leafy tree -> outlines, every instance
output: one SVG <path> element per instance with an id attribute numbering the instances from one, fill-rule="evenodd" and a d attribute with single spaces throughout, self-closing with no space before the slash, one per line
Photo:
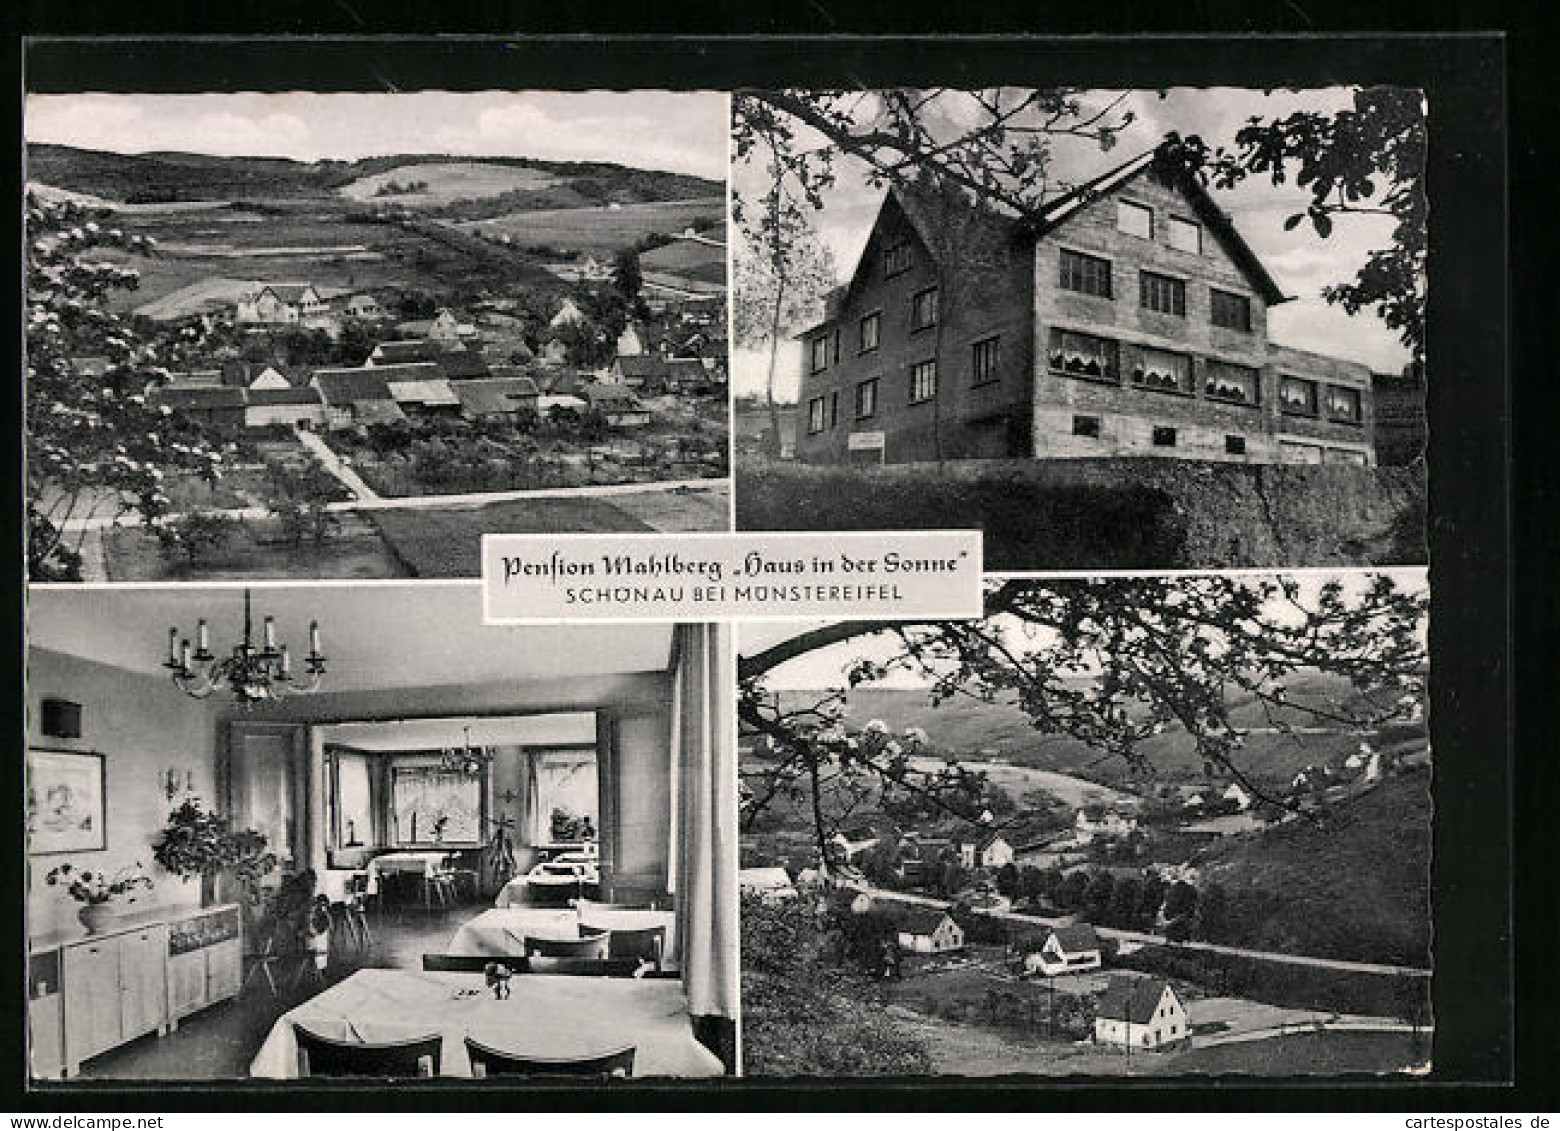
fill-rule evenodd
<path id="1" fill-rule="evenodd" d="M 1102 920 L 1111 905 L 1114 894 L 1115 879 L 1111 871 L 1101 870 L 1091 876 L 1083 895 L 1083 907 L 1091 921 Z"/>
<path id="2" fill-rule="evenodd" d="M 1204 940 L 1217 942 L 1227 940 L 1230 927 L 1228 897 L 1222 885 L 1210 882 L 1200 892 L 1196 912 L 1196 936 Z"/>
<path id="3" fill-rule="evenodd" d="M 26 301 L 26 383 L 28 570 L 33 581 L 79 579 L 85 517 L 105 509 L 115 516 L 134 510 L 148 526 L 168 512 L 171 502 L 163 487 L 167 474 L 188 473 L 213 482 L 222 475 L 223 454 L 194 422 L 147 404 L 146 392 L 201 352 L 204 332 L 199 326 L 185 326 L 168 342 L 143 341 L 128 319 L 106 309 L 110 292 L 138 286 L 138 272 L 97 256 L 107 252 L 153 255 L 153 242 L 110 225 L 110 212 L 66 202 L 46 202 L 29 193 L 27 200 Z M 103 358 L 107 364 L 101 373 L 82 359 Z"/>
<path id="4" fill-rule="evenodd" d="M 1082 907 L 1090 884 L 1088 873 L 1081 868 L 1064 875 L 1052 895 L 1060 908 L 1070 910 Z"/>
<path id="5" fill-rule="evenodd" d="M 285 537 L 295 549 L 307 542 L 317 551 L 340 526 L 340 520 L 328 507 L 340 495 L 339 485 L 324 469 L 312 463 L 296 467 L 273 461 L 266 466 L 271 489 L 269 511 L 278 519 Z"/>
<path id="6" fill-rule="evenodd" d="M 614 287 L 631 303 L 638 298 L 643 284 L 642 270 L 638 253 L 631 248 L 618 250 L 614 257 L 612 279 Z"/>
<path id="7" fill-rule="evenodd" d="M 1177 881 L 1167 890 L 1162 912 L 1167 924 L 1184 921 L 1189 925 L 1197 909 L 1199 896 L 1198 890 L 1190 884 L 1183 881 Z"/>
<path id="8" fill-rule="evenodd" d="M 152 528 L 164 554 L 193 566 L 208 560 L 231 541 L 243 523 L 220 511 L 201 511 L 197 510 L 170 517 L 156 524 Z"/>
<path id="9" fill-rule="evenodd" d="M 1134 876 L 1123 876 L 1115 882 L 1110 901 L 1104 917 L 1104 922 L 1118 927 L 1129 928 L 1135 925 L 1142 892 L 1141 884 Z"/>
<path id="10" fill-rule="evenodd" d="M 1014 864 L 1010 862 L 1003 865 L 998 869 L 995 880 L 997 890 L 1003 895 L 1011 899 L 1017 897 L 1021 891 L 1019 868 Z"/>
<path id="11" fill-rule="evenodd" d="M 1423 187 L 1428 138 L 1425 100 L 1418 90 L 1392 87 L 1374 87 L 1355 90 L 1351 107 L 1332 114 L 1303 111 L 1267 120 L 1253 118 L 1235 134 L 1233 151 L 1221 146 L 1210 151 L 1203 138 L 1170 136 L 1163 151 L 1190 171 L 1226 189 L 1252 176 L 1266 176 L 1277 186 L 1290 178 L 1312 194 L 1306 210 L 1286 218 L 1286 231 L 1308 221 L 1319 238 L 1330 238 L 1340 218 L 1363 215 L 1388 216 L 1394 223 L 1390 245 L 1373 251 L 1353 279 L 1325 287 L 1323 297 L 1352 314 L 1371 308 L 1412 352 L 1416 361 L 1423 361 L 1428 199 Z"/>

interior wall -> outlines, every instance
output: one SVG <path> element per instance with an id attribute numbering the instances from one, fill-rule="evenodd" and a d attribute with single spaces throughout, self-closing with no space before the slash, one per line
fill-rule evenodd
<path id="1" fill-rule="evenodd" d="M 192 699 L 162 679 L 36 647 L 29 651 L 27 689 L 29 747 L 103 753 L 107 848 L 99 851 L 29 856 L 27 871 L 29 932 L 35 935 L 75 927 L 79 903 L 43 881 L 49 870 L 60 863 L 110 872 L 139 861 L 154 881 L 154 888 L 139 894 L 135 909 L 155 905 L 199 905 L 200 882 L 185 882 L 159 869 L 150 852 L 171 810 L 183 801 L 183 790 L 170 801 L 163 789 L 162 775 L 170 768 L 193 778 L 193 793 L 211 808 L 215 793 L 217 715 L 210 702 Z M 82 735 L 74 740 L 41 734 L 41 701 L 46 698 L 62 698 L 81 704 Z"/>
<path id="2" fill-rule="evenodd" d="M 617 720 L 616 783 L 618 834 L 615 854 L 614 897 L 620 903 L 639 903 L 666 897 L 671 801 L 670 774 L 670 707 L 659 711 L 620 715 Z"/>

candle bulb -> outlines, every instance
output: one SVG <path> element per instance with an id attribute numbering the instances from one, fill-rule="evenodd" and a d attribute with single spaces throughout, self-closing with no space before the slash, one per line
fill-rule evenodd
<path id="1" fill-rule="evenodd" d="M 267 650 L 274 650 L 275 644 L 275 624 L 273 616 L 267 615 L 264 620 L 264 636 L 265 646 Z"/>
<path id="2" fill-rule="evenodd" d="M 318 655 L 321 653 L 321 636 L 317 620 L 312 620 L 310 623 L 309 637 L 311 654 Z"/>
<path id="3" fill-rule="evenodd" d="M 182 668 L 188 671 L 190 658 L 190 642 L 187 640 L 182 640 L 180 648 L 180 656 L 179 661 Z"/>
<path id="4" fill-rule="evenodd" d="M 209 640 L 208 626 L 206 620 L 202 619 L 198 621 L 197 632 L 197 650 L 203 653 L 208 650 Z"/>
<path id="5" fill-rule="evenodd" d="M 285 677 L 290 675 L 290 658 L 288 646 L 283 645 L 280 652 L 280 668 L 281 674 Z"/>
<path id="6" fill-rule="evenodd" d="M 170 665 L 177 662 L 177 654 L 178 632 L 177 628 L 170 628 L 169 632 L 168 661 Z"/>

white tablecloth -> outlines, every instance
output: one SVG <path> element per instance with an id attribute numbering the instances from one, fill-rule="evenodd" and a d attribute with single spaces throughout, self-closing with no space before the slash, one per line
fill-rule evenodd
<path id="1" fill-rule="evenodd" d="M 712 1077 L 724 1072 L 719 1059 L 694 1038 L 679 980 L 531 975 L 511 978 L 511 998 L 495 1000 L 480 974 L 417 972 L 366 968 L 280 1017 L 250 1065 L 251 1077 L 294 1078 L 300 1075 L 294 1021 L 326 1037 L 378 1042 L 410 1039 L 437 1031 L 443 1038 L 440 1075 L 468 1078 L 472 1072 L 463 1041 L 468 1035 L 486 1045 L 525 1055 L 557 1057 L 592 1056 L 632 1043 L 637 1047 L 634 1076 Z M 481 991 L 475 996 L 455 996 L 467 988 Z"/>
<path id="2" fill-rule="evenodd" d="M 366 868 L 368 892 L 379 893 L 382 874 L 411 872 L 427 878 L 439 871 L 449 853 L 443 852 L 398 852 L 379 856 L 370 861 Z"/>
<path id="3" fill-rule="evenodd" d="M 513 878 L 504 885 L 495 898 L 495 906 L 502 908 L 527 905 L 538 901 L 555 903 L 567 898 L 575 898 L 581 895 L 589 898 L 598 893 L 599 879 L 576 880 L 565 877 L 536 877 L 524 875 Z M 533 885 L 544 890 L 539 894 L 533 891 Z"/>
<path id="4" fill-rule="evenodd" d="M 571 908 L 510 907 L 489 909 L 464 924 L 455 932 L 448 947 L 449 954 L 496 957 L 524 956 L 523 940 L 526 936 L 553 939 L 577 939 L 579 935 L 577 912 Z"/>

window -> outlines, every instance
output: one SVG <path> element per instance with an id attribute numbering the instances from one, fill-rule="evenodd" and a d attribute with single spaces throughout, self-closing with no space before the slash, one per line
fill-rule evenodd
<path id="1" fill-rule="evenodd" d="M 1213 325 L 1233 330 L 1250 332 L 1251 328 L 1251 318 L 1250 301 L 1246 296 L 1235 294 L 1217 289 L 1211 289 L 1211 320 Z"/>
<path id="2" fill-rule="evenodd" d="M 855 418 L 860 419 L 871 417 L 875 414 L 877 398 L 878 384 L 877 378 L 858 383 L 855 389 Z"/>
<path id="3" fill-rule="evenodd" d="M 826 369 L 829 363 L 829 336 L 825 334 L 812 340 L 811 347 L 811 370 L 815 373 Z"/>
<path id="4" fill-rule="evenodd" d="M 1368 459 L 1364 452 L 1346 449 L 1329 448 L 1324 451 L 1323 463 L 1333 464 L 1363 466 L 1368 464 Z"/>
<path id="5" fill-rule="evenodd" d="M 927 360 L 914 365 L 911 370 L 909 403 L 914 404 L 925 402 L 933 398 L 936 393 L 936 360 Z"/>
<path id="6" fill-rule="evenodd" d="M 878 348 L 880 340 L 880 326 L 881 318 L 880 313 L 873 313 L 861 318 L 859 326 L 859 352 L 869 352 Z"/>
<path id="7" fill-rule="evenodd" d="M 829 414 L 828 427 L 832 429 L 837 426 L 839 417 L 839 396 L 838 391 L 832 391 L 829 396 Z"/>
<path id="8" fill-rule="evenodd" d="M 599 803 L 596 756 L 594 749 L 533 751 L 527 759 L 528 786 L 535 801 L 527 809 L 534 817 L 535 825 L 530 831 L 533 843 L 572 843 L 597 839 L 599 824 L 598 809 Z"/>
<path id="9" fill-rule="evenodd" d="M 1294 377 L 1281 377 L 1279 389 L 1280 410 L 1285 414 L 1311 416 L 1316 416 L 1318 412 L 1318 391 L 1316 382 Z"/>
<path id="10" fill-rule="evenodd" d="M 1072 424 L 1072 435 L 1095 439 L 1099 438 L 1101 425 L 1100 417 L 1095 416 L 1074 416 Z"/>
<path id="11" fill-rule="evenodd" d="M 1115 341 L 1086 334 L 1057 328 L 1051 331 L 1048 361 L 1052 370 L 1070 375 L 1115 383 L 1119 382 L 1118 345 Z"/>
<path id="12" fill-rule="evenodd" d="M 887 246 L 883 252 L 884 270 L 885 277 L 890 277 L 902 273 L 910 268 L 912 261 L 912 253 L 911 244 L 907 239 Z"/>
<path id="13" fill-rule="evenodd" d="M 364 754 L 339 751 L 334 754 L 334 819 L 335 846 L 342 848 L 351 848 L 378 843 L 374 827 L 369 757 Z"/>
<path id="14" fill-rule="evenodd" d="M 936 288 L 930 288 L 913 295 L 911 324 L 912 330 L 921 330 L 936 325 L 938 313 L 938 293 Z"/>
<path id="15" fill-rule="evenodd" d="M 1178 316 L 1185 317 L 1185 300 L 1186 290 L 1184 281 L 1150 272 L 1144 271 L 1139 273 L 1140 285 L 1140 303 L 1143 308 Z"/>
<path id="16" fill-rule="evenodd" d="M 1175 427 L 1157 426 L 1152 429 L 1152 444 L 1157 447 L 1175 447 L 1177 442 L 1177 433 Z"/>
<path id="17" fill-rule="evenodd" d="M 1062 250 L 1060 260 L 1060 286 L 1065 289 L 1106 298 L 1112 297 L 1111 274 L 1111 264 L 1109 260 L 1077 252 Z"/>
<path id="18" fill-rule="evenodd" d="M 1210 399 L 1239 404 L 1256 405 L 1259 398 L 1259 381 L 1257 369 L 1245 366 L 1211 359 L 1205 363 L 1204 393 Z"/>
<path id="19" fill-rule="evenodd" d="M 999 337 L 994 336 L 975 343 L 972 348 L 973 383 L 978 385 L 997 380 L 998 376 L 999 344 Z"/>
<path id="20" fill-rule="evenodd" d="M 1131 380 L 1134 385 L 1149 389 L 1190 395 L 1192 390 L 1190 358 L 1186 355 L 1147 348 L 1138 350 L 1138 360 L 1132 369 Z"/>
<path id="21" fill-rule="evenodd" d="M 808 409 L 808 429 L 810 435 L 820 433 L 826 428 L 826 407 L 824 398 L 818 397 L 809 400 Z"/>
<path id="22" fill-rule="evenodd" d="M 393 843 L 404 845 L 429 844 L 476 844 L 481 842 L 483 818 L 483 776 L 443 770 L 436 765 L 393 765 L 391 769 L 391 814 Z"/>
<path id="23" fill-rule="evenodd" d="M 1326 397 L 1327 418 L 1332 421 L 1359 424 L 1362 418 L 1360 390 L 1334 386 L 1328 386 Z"/>
<path id="24" fill-rule="evenodd" d="M 1245 455 L 1247 451 L 1245 437 L 1238 435 L 1227 435 L 1225 438 L 1225 448 L 1226 454 L 1233 455 Z"/>
<path id="25" fill-rule="evenodd" d="M 1194 254 L 1202 254 L 1201 226 L 1195 222 L 1174 216 L 1169 218 L 1167 227 L 1168 241 L 1171 247 Z"/>
<path id="26" fill-rule="evenodd" d="M 1151 209 L 1145 206 L 1124 200 L 1117 200 L 1117 227 L 1119 231 L 1143 239 L 1152 239 L 1153 231 L 1153 214 Z"/>

